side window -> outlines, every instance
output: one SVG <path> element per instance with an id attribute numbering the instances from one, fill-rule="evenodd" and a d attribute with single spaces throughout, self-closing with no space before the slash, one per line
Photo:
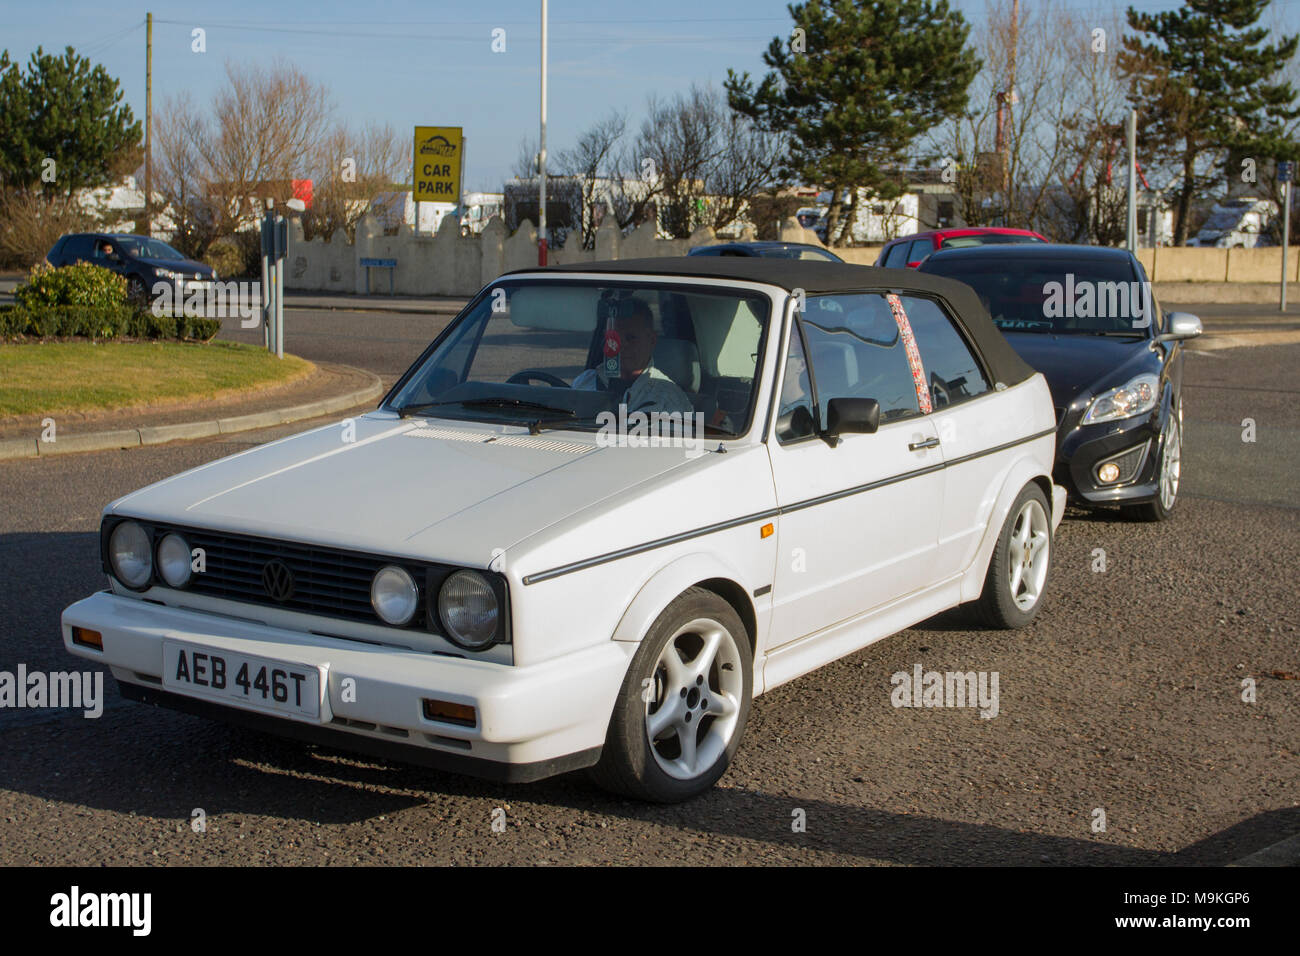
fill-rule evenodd
<path id="1" fill-rule="evenodd" d="M 808 310 L 803 317 L 821 425 L 826 424 L 826 407 L 829 399 L 839 397 L 873 398 L 879 403 L 881 423 L 920 414 L 915 382 L 903 340 L 889 304 L 881 293 L 808 297 Z"/>
<path id="2" fill-rule="evenodd" d="M 93 257 L 94 242 L 93 237 L 85 235 L 77 235 L 69 239 L 63 251 L 65 265 L 74 264 L 81 261 L 91 261 Z"/>
<path id="3" fill-rule="evenodd" d="M 990 385 L 973 353 L 951 319 L 937 303 L 923 298 L 903 297 L 901 301 L 916 340 L 931 396 L 932 405 L 935 410 L 967 400 L 989 391 Z"/>
<path id="4" fill-rule="evenodd" d="M 902 268 L 906 266 L 907 259 L 906 254 L 910 244 L 907 242 L 897 242 L 889 248 L 882 265 L 889 268 Z"/>
<path id="5" fill-rule="evenodd" d="M 784 444 L 808 437 L 815 432 L 811 387 L 805 354 L 797 325 L 791 329 L 775 431 L 779 443 Z"/>

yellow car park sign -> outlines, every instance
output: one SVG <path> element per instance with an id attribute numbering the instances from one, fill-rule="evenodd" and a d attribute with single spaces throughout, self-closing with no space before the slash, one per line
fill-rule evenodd
<path id="1" fill-rule="evenodd" d="M 417 202 L 424 201 L 456 203 L 460 198 L 463 157 L 463 136 L 461 127 L 440 127 L 416 126 L 414 138 L 414 198 Z"/>

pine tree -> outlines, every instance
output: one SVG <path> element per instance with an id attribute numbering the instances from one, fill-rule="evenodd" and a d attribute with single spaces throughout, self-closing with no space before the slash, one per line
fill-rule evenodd
<path id="1" fill-rule="evenodd" d="M 62 56 L 47 54 L 39 46 L 32 56 L 25 74 L 6 51 L 0 52 L 0 184 L 67 195 L 80 188 L 106 185 L 139 161 L 142 128 L 123 99 L 118 80 L 68 47 Z M 53 160 L 52 171 L 46 160 Z"/>
<path id="2" fill-rule="evenodd" d="M 1175 245 L 1186 243 L 1192 199 L 1216 180 L 1206 166 L 1231 174 L 1230 157 L 1253 157 L 1258 162 L 1293 155 L 1297 145 L 1284 134 L 1285 125 L 1300 115 L 1296 91 L 1288 82 L 1275 82 L 1280 71 L 1297 51 L 1297 37 L 1282 37 L 1277 44 L 1265 45 L 1269 30 L 1256 25 L 1271 0 L 1186 0 L 1180 9 L 1159 13 L 1141 13 L 1129 7 L 1126 20 L 1134 33 L 1125 37 L 1119 65 L 1130 82 L 1130 100 L 1139 113 L 1139 145 L 1147 154 L 1168 157 L 1182 173 L 1175 213 Z"/>
<path id="3" fill-rule="evenodd" d="M 949 8 L 947 0 L 811 0 L 787 7 L 795 25 L 790 37 L 774 37 L 762 58 L 771 71 L 756 86 L 749 76 L 729 70 L 726 84 L 730 105 L 768 131 L 788 133 L 790 145 L 781 172 L 786 177 L 832 190 L 833 201 L 828 216 L 828 237 L 835 238 L 843 192 L 861 187 L 884 200 L 900 195 L 904 187 L 901 170 L 909 148 L 920 135 L 966 107 L 968 87 L 982 64 L 966 43 L 970 28 L 960 12 Z"/>

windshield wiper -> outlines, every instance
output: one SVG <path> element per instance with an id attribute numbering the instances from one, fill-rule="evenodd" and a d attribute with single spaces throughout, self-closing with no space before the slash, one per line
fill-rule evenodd
<path id="1" fill-rule="evenodd" d="M 537 435 L 543 430 L 565 426 L 579 430 L 586 430 L 576 427 L 581 424 L 589 428 L 597 427 L 594 421 L 586 421 L 587 415 L 579 423 L 573 420 L 576 414 L 570 411 L 566 417 L 558 418 L 539 418 L 527 423 L 528 433 L 532 435 Z"/>
<path id="2" fill-rule="evenodd" d="M 484 397 L 430 402 L 407 405 L 397 409 L 400 417 L 405 418 L 431 408 L 450 405 L 461 405 L 468 408 L 482 407 L 487 408 L 515 408 L 542 411 L 570 417 L 576 414 L 573 410 L 560 408 L 526 400 L 502 397 Z"/>

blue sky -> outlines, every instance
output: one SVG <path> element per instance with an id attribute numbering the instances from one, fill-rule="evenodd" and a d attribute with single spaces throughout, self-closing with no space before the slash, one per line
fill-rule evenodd
<path id="1" fill-rule="evenodd" d="M 154 12 L 154 109 L 160 112 L 169 93 L 186 90 L 202 104 L 224 80 L 225 64 L 285 58 L 331 89 L 338 117 L 360 126 L 370 119 L 407 129 L 417 124 L 464 126 L 467 143 L 466 189 L 497 189 L 513 167 L 521 138 L 536 136 L 538 122 L 539 0 L 438 1 L 434 0 L 331 0 L 267 2 L 232 0 L 217 4 L 56 0 L 43 3 L 6 4 L 3 46 L 23 62 L 38 45 L 55 52 L 70 44 L 117 76 L 137 117 L 144 118 L 144 13 Z M 762 74 L 761 53 L 772 36 L 789 32 L 785 0 L 660 0 L 650 3 L 621 0 L 551 0 L 548 145 L 552 153 L 565 147 L 587 124 L 612 108 L 627 109 L 636 123 L 649 94 L 668 96 L 696 83 L 721 85 L 728 67 Z M 955 4 L 973 20 L 983 19 L 985 0 L 959 0 Z M 1072 10 L 1109 9 L 1107 0 L 1064 0 Z M 207 53 L 191 53 L 191 29 L 206 29 Z M 492 29 L 506 30 L 506 53 L 491 52 Z M 1164 9 L 1176 4 L 1162 0 L 1132 0 L 1142 10 Z"/>

